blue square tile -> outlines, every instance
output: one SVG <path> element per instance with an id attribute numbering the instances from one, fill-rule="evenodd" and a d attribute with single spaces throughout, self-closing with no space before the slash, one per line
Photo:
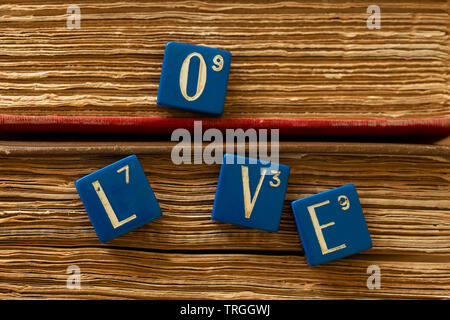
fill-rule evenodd
<path id="1" fill-rule="evenodd" d="M 132 155 L 84 177 L 76 181 L 75 185 L 80 197 L 98 236 L 101 242 L 105 242 L 124 234 L 145 224 L 161 216 L 162 214 L 158 203 L 145 174 L 136 156 Z"/>
<path id="2" fill-rule="evenodd" d="M 371 238 L 367 227 L 358 196 L 354 185 L 350 184 L 341 187 L 314 195 L 298 200 L 292 202 L 292 207 L 297 225 L 303 245 L 308 264 L 312 266 L 336 260 L 372 248 Z"/>
<path id="3" fill-rule="evenodd" d="M 290 169 L 288 166 L 269 162 L 263 162 L 256 159 L 227 154 L 225 154 L 223 160 L 218 182 L 212 215 L 213 220 L 274 232 L 278 231 L 287 187 Z"/>
<path id="4" fill-rule="evenodd" d="M 209 47 L 181 43 L 173 42 L 168 42 L 166 45 L 157 99 L 157 104 L 167 106 L 219 115 L 223 113 L 227 88 L 231 58 L 231 53 L 227 51 Z"/>

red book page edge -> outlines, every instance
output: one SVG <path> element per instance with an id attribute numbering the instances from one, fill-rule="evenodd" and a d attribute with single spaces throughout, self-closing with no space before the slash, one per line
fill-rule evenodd
<path id="1" fill-rule="evenodd" d="M 193 118 L 158 117 L 83 117 L 61 116 L 40 116 L 8 115 L 0 114 L 0 132 L 49 132 L 60 133 L 64 132 L 71 133 L 121 133 L 164 134 L 171 133 L 178 128 L 182 128 L 192 131 L 194 126 L 194 121 L 201 121 L 203 131 L 213 127 L 220 130 L 241 128 L 245 130 L 249 128 L 260 129 L 279 129 L 281 135 L 439 135 L 450 134 L 450 116 L 446 117 L 414 119 L 400 119 L 394 120 L 388 119 L 376 120 L 350 119 L 346 120 L 328 119 L 283 119 L 261 118 Z"/>

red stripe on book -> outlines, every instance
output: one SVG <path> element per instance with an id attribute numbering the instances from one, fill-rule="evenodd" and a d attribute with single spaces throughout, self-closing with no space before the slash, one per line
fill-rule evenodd
<path id="1" fill-rule="evenodd" d="M 241 128 L 245 130 L 249 128 L 260 129 L 280 129 L 280 134 L 285 135 L 407 135 L 450 134 L 450 117 L 394 120 L 386 119 L 375 120 L 353 119 L 346 120 L 330 119 L 283 119 L 261 118 L 193 118 L 158 117 L 88 117 L 0 115 L 0 131 L 7 132 L 57 132 L 80 133 L 135 133 L 164 134 L 169 133 L 178 128 L 183 128 L 193 131 L 194 121 L 202 121 L 202 129 L 216 128 L 220 130 Z"/>

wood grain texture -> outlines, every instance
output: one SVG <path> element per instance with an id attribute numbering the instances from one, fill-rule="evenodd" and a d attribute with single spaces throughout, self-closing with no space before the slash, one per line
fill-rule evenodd
<path id="1" fill-rule="evenodd" d="M 231 51 L 233 56 L 224 118 L 353 119 L 409 119 L 449 117 L 449 1 L 377 1 L 382 15 L 381 30 L 368 30 L 366 24 L 368 3 L 364 1 L 319 2 L 315 1 L 147 1 L 139 0 L 127 1 L 81 0 L 77 2 L 81 9 L 81 29 L 66 29 L 68 3 L 64 1 L 33 1 L 11 0 L 0 5 L 0 113 L 13 115 L 60 116 L 164 116 L 191 117 L 193 113 L 155 106 L 165 42 L 175 41 L 213 46 Z"/>
<path id="2" fill-rule="evenodd" d="M 210 219 L 220 165 L 173 165 L 170 158 L 171 145 L 162 143 L 136 142 L 117 143 L 113 142 L 39 142 L 31 146 L 30 142 L 0 142 L 0 298 L 215 298 L 268 298 L 272 299 L 327 298 L 450 298 L 450 146 L 381 144 L 354 144 L 286 142 L 281 144 L 280 162 L 291 167 L 291 174 L 279 233 L 271 233 L 215 222 Z M 163 217 L 106 244 L 100 244 L 74 187 L 73 181 L 132 153 L 138 155 L 163 211 Z M 352 182 L 357 188 L 374 245 L 373 249 L 335 262 L 313 268 L 307 267 L 290 206 L 290 201 Z M 82 286 L 80 290 L 67 290 L 66 285 L 66 268 L 74 263 L 81 268 Z M 373 263 L 381 267 L 382 285 L 380 290 L 368 290 L 366 268 Z"/>

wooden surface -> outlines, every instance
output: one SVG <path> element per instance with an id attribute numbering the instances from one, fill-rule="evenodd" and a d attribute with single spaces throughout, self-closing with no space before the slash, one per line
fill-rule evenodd
<path id="1" fill-rule="evenodd" d="M 224 118 L 359 119 L 409 119 L 450 117 L 449 94 L 449 1 L 376 1 L 381 10 L 381 30 L 369 30 L 366 25 L 368 3 L 364 1 L 338 1 L 334 2 L 300 1 L 154 1 L 81 0 L 76 2 L 81 10 L 81 29 L 66 29 L 68 1 L 40 1 L 11 0 L 0 5 L 0 114 L 48 116 L 164 116 L 192 117 L 193 113 L 156 106 L 156 99 L 165 44 L 168 40 L 213 46 L 231 51 L 233 56 Z"/>
<path id="2" fill-rule="evenodd" d="M 36 134 L 25 141 L 0 141 L 0 298 L 158 298 L 162 299 L 237 298 L 255 299 L 348 298 L 450 298 L 450 147 L 445 137 L 437 145 L 295 142 L 282 142 L 280 162 L 291 166 L 291 175 L 279 233 L 269 233 L 210 221 L 210 217 L 220 165 L 174 166 L 170 160 L 171 145 L 164 142 L 105 142 L 93 133 L 86 142 L 70 142 L 74 137 L 57 135 L 58 142 L 37 142 L 44 137 Z M 207 120 L 204 127 L 280 127 L 286 123 L 302 134 L 317 125 L 316 134 L 342 133 L 353 125 L 352 134 L 362 134 L 364 126 L 379 134 L 390 124 L 392 135 L 408 126 L 421 135 L 433 129 L 444 134 L 450 128 L 449 81 L 449 1 L 377 1 L 381 9 L 381 30 L 367 30 L 367 2 L 361 1 L 152 1 L 78 0 L 81 11 L 81 29 L 66 29 L 68 1 L 12 0 L 0 3 L 0 130 L 25 131 L 49 130 L 102 132 L 113 123 L 95 117 L 133 117 L 114 121 L 118 131 L 170 131 L 166 117 L 177 127 L 187 127 L 198 114 L 155 106 L 165 43 L 170 40 L 228 49 L 233 55 L 224 116 Z M 162 218 L 104 245 L 99 242 L 72 182 L 129 154 L 138 154 L 164 214 Z M 307 266 L 290 207 L 290 201 L 349 183 L 356 185 L 375 248 L 335 262 L 312 268 Z M 74 264 L 81 268 L 81 290 L 68 290 L 66 268 Z M 381 267 L 381 290 L 369 290 L 366 286 L 368 265 Z M 83 123 L 72 116 L 94 117 Z M 347 120 L 335 128 L 333 120 Z M 122 134 L 108 139 L 125 139 Z"/>
<path id="3" fill-rule="evenodd" d="M 424 145 L 349 143 L 283 142 L 280 148 L 280 162 L 292 168 L 279 233 L 271 233 L 215 222 L 210 219 L 220 165 L 173 165 L 170 159 L 171 146 L 165 143 L 135 142 L 0 142 L 0 298 L 159 298 L 163 299 L 244 298 L 290 299 L 313 298 L 450 298 L 450 147 L 445 145 Z M 133 152 L 138 155 L 163 211 L 163 217 L 106 244 L 99 242 L 72 182 Z M 290 207 L 290 201 L 352 182 L 358 191 L 374 246 L 371 250 L 327 264 L 311 268 L 307 266 Z M 66 289 L 66 267 L 74 264 L 81 268 L 81 289 Z M 381 268 L 381 290 L 368 290 L 366 268 L 374 264 Z"/>

